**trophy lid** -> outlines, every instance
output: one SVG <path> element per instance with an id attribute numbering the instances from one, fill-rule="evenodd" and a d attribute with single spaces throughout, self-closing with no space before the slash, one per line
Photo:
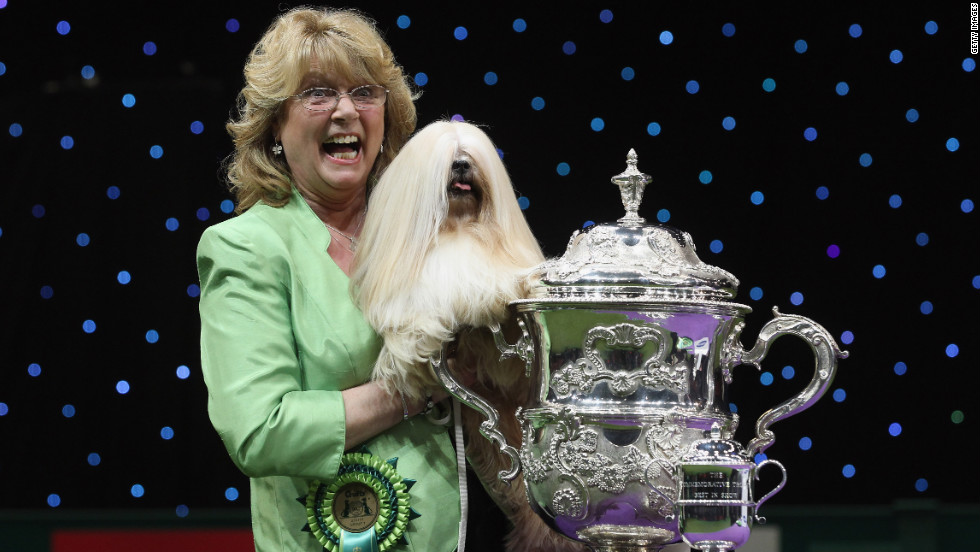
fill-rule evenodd
<path id="1" fill-rule="evenodd" d="M 563 256 L 545 262 L 539 267 L 544 294 L 549 298 L 636 299 L 647 301 L 725 301 L 734 297 L 739 281 L 729 272 L 702 262 L 695 253 L 695 246 L 690 234 L 662 224 L 649 224 L 637 213 L 645 187 L 652 179 L 637 169 L 637 155 L 632 148 L 627 154 L 627 169 L 610 180 L 619 187 L 626 214 L 616 222 L 601 223 L 573 233 Z"/>

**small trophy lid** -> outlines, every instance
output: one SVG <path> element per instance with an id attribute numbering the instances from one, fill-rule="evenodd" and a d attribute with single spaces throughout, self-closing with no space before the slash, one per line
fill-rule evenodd
<path id="1" fill-rule="evenodd" d="M 710 438 L 699 440 L 692 444 L 688 453 L 683 457 L 682 462 L 691 464 L 716 463 L 741 463 L 746 461 L 741 444 L 735 441 L 721 438 L 720 431 L 717 426 L 713 426 Z"/>
<path id="2" fill-rule="evenodd" d="M 739 281 L 729 272 L 702 262 L 696 255 L 693 240 L 689 234 L 663 224 L 648 224 L 638 213 L 644 190 L 651 178 L 637 169 L 637 153 L 632 149 L 627 153 L 627 170 L 611 179 L 619 188 L 626 214 L 616 222 L 598 224 L 573 233 L 563 256 L 544 262 L 540 268 L 545 294 L 552 298 L 618 298 L 660 301 L 724 301 L 735 297 Z"/>

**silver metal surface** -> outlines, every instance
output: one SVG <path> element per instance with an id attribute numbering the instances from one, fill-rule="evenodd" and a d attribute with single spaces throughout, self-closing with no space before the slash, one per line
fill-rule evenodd
<path id="1" fill-rule="evenodd" d="M 516 345 L 508 345 L 497 328 L 494 336 L 503 356 L 518 356 L 526 362 L 533 399 L 516 413 L 524 431 L 520 453 L 505 443 L 496 426 L 499 416 L 491 406 L 455 381 L 439 360 L 432 364 L 447 390 L 489 417 L 481 431 L 519 461 L 532 507 L 553 529 L 598 551 L 654 551 L 679 540 L 704 551 L 730 551 L 742 545 L 748 538 L 758 507 L 785 485 L 785 469 L 773 459 L 756 465 L 752 458 L 774 442 L 771 424 L 811 407 L 828 389 L 836 372 L 837 359 L 846 357 L 828 331 L 808 318 L 774 312 L 775 318 L 764 325 L 753 348 L 744 349 L 739 341 L 749 307 L 731 302 L 739 285 L 734 276 L 699 260 L 689 235 L 665 226 L 646 224 L 636 211 L 649 177 L 637 170 L 635 153 L 631 150 L 626 171 L 612 179 L 621 189 L 626 215 L 616 223 L 604 223 L 573 234 L 565 254 L 540 265 L 540 283 L 531 297 L 510 303 L 523 332 Z M 774 341 L 785 334 L 806 340 L 814 354 L 814 375 L 805 390 L 763 414 L 756 423 L 756 435 L 745 450 L 731 439 L 740 420 L 728 407 L 734 367 L 740 364 L 760 365 Z M 756 502 L 753 486 L 760 468 L 773 464 L 783 471 L 783 483 Z M 501 475 L 513 478 L 517 469 Z"/>

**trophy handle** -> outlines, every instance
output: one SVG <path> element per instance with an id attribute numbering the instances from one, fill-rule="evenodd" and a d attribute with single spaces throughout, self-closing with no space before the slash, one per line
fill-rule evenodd
<path id="1" fill-rule="evenodd" d="M 449 342 L 444 342 L 440 350 L 438 358 L 430 358 L 429 362 L 434 372 L 446 390 L 454 397 L 464 404 L 476 410 L 487 418 L 480 425 L 480 433 L 489 440 L 496 442 L 502 452 L 511 458 L 511 469 L 498 471 L 498 478 L 507 484 L 516 477 L 520 467 L 520 462 L 517 450 L 508 444 L 504 436 L 498 429 L 500 416 L 496 409 L 487 401 L 459 382 L 449 371 L 444 360 Z"/>
<path id="2" fill-rule="evenodd" d="M 773 432 L 768 429 L 771 424 L 807 409 L 820 399 L 829 387 L 836 373 L 838 357 L 842 359 L 848 356 L 848 351 L 841 351 L 831 334 L 824 328 L 809 318 L 796 315 L 782 314 L 774 306 L 773 311 L 775 318 L 764 325 L 754 346 L 748 352 L 741 348 L 736 339 L 734 343 L 735 351 L 728 351 L 725 370 L 739 364 L 751 364 L 761 369 L 760 364 L 767 354 L 771 343 L 780 336 L 788 334 L 797 336 L 806 341 L 810 346 L 815 358 L 814 376 L 806 388 L 799 394 L 762 414 L 756 424 L 756 436 L 748 444 L 746 453 L 750 459 L 767 449 L 775 439 Z"/>
<path id="3" fill-rule="evenodd" d="M 763 524 L 767 521 L 765 518 L 758 515 L 758 511 L 761 505 L 782 489 L 785 485 L 787 480 L 787 473 L 784 467 L 780 462 L 771 459 L 767 459 L 757 465 L 755 471 L 755 480 L 759 480 L 759 473 L 764 466 L 771 464 L 776 466 L 782 471 L 782 481 L 771 491 L 758 500 L 755 505 L 755 518 L 758 523 Z"/>
<path id="4" fill-rule="evenodd" d="M 499 360 L 502 361 L 509 358 L 517 357 L 525 362 L 525 374 L 527 378 L 531 377 L 533 364 L 535 356 L 534 344 L 528 331 L 526 325 L 522 319 L 516 319 L 522 335 L 514 345 L 507 343 L 498 323 L 493 323 L 488 327 L 492 333 L 496 347 L 501 353 Z"/>

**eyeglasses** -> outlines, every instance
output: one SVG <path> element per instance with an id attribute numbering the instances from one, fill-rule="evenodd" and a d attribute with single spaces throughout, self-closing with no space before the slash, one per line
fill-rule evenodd
<path id="1" fill-rule="evenodd" d="M 372 84 L 356 87 L 347 92 L 340 92 L 332 88 L 322 87 L 311 88 L 293 96 L 301 101 L 306 109 L 312 111 L 330 111 L 336 107 L 343 96 L 348 96 L 358 111 L 382 106 L 386 101 L 388 90 L 382 86 Z"/>

